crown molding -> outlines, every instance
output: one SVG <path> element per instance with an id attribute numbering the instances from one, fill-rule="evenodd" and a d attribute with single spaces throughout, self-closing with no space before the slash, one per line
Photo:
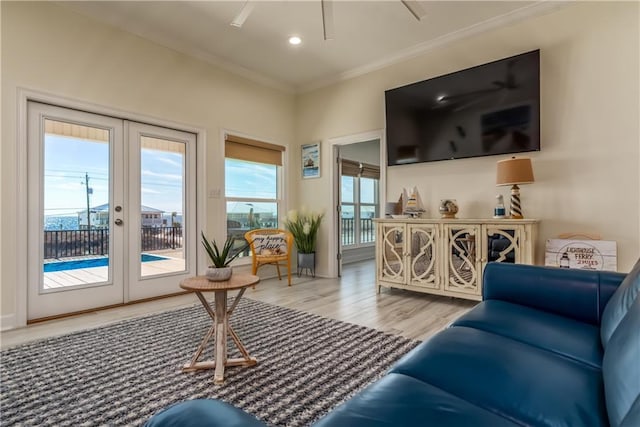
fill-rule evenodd
<path id="1" fill-rule="evenodd" d="M 367 74 L 419 56 L 431 50 L 464 38 L 527 19 L 556 11 L 571 4 L 573 0 L 554 1 L 550 0 L 543 0 L 522 7 L 499 16 L 494 17 L 467 27 L 400 51 L 387 57 L 369 64 L 346 71 L 324 79 L 315 80 L 304 85 L 295 86 L 295 93 L 306 93 L 337 83 Z"/>
<path id="2" fill-rule="evenodd" d="M 293 84 L 288 84 L 274 78 L 268 77 L 263 74 L 238 65 L 197 49 L 188 48 L 179 48 L 163 44 L 163 46 L 186 55 L 203 61 L 209 64 L 235 75 L 265 86 L 291 94 L 296 93 L 296 88 Z"/>

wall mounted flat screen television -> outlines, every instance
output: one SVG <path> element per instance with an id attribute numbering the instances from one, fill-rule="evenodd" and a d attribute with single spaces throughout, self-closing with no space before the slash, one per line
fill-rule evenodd
<path id="1" fill-rule="evenodd" d="M 389 166 L 414 163 L 535 151 L 540 151 L 539 106 L 539 50 L 515 56 L 405 86 L 385 91 L 387 156 Z"/>

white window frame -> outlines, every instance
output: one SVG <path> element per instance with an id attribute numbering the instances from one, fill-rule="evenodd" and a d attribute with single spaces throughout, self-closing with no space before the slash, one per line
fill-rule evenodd
<path id="1" fill-rule="evenodd" d="M 239 202 L 250 203 L 254 202 L 261 203 L 276 203 L 277 215 L 277 224 L 275 228 L 282 228 L 281 224 L 281 220 L 286 214 L 286 204 L 283 196 L 286 190 L 287 162 L 289 148 L 286 144 L 278 143 L 278 145 L 282 145 L 286 148 L 283 153 L 282 166 L 276 166 L 276 199 L 269 199 L 234 197 L 226 197 L 226 173 L 225 134 L 231 134 L 250 139 L 272 143 L 268 139 L 247 135 L 239 132 L 228 130 L 222 130 L 221 134 L 222 158 L 222 187 L 220 190 L 222 194 L 222 203 L 221 210 L 224 220 L 222 226 L 222 234 L 226 240 L 227 232 L 227 228 L 226 224 L 227 218 L 227 206 L 228 202 Z M 251 257 L 238 257 L 232 264 L 235 266 L 243 266 L 252 264 Z"/>
<path id="2" fill-rule="evenodd" d="M 354 218 L 354 244 L 342 244 L 342 247 L 346 249 L 353 249 L 374 246 L 375 244 L 375 232 L 374 235 L 374 241 L 362 243 L 361 239 L 360 212 L 362 206 L 370 206 L 374 207 L 375 211 L 374 217 L 378 217 L 379 213 L 378 211 L 379 207 L 378 198 L 380 186 L 380 179 L 375 179 L 374 199 L 374 203 L 362 203 L 360 199 L 361 189 L 361 177 L 356 177 L 350 176 L 354 181 L 354 191 L 353 198 L 354 202 L 341 202 L 341 206 L 353 206 Z"/>

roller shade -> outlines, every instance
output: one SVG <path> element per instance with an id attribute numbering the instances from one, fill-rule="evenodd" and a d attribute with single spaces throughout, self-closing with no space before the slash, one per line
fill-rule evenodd
<path id="1" fill-rule="evenodd" d="M 225 157 L 254 162 L 282 166 L 282 154 L 285 150 L 284 146 L 264 142 L 238 136 L 225 134 Z"/>
<path id="2" fill-rule="evenodd" d="M 380 170 L 379 166 L 363 163 L 346 159 L 342 159 L 342 173 L 344 176 L 361 177 L 375 179 L 380 179 Z"/>

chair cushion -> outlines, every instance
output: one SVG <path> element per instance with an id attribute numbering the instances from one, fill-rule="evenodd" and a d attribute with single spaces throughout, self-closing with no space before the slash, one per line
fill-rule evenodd
<path id="1" fill-rule="evenodd" d="M 636 298 L 636 300 L 620 323 L 611 337 L 605 351 L 603 362 L 603 372 L 606 401 L 610 424 L 614 427 L 620 426 L 623 421 L 640 395 L 640 298 Z M 638 409 L 635 409 L 635 417 L 638 418 Z M 640 418 L 638 424 L 634 425 L 640 425 Z"/>
<path id="2" fill-rule="evenodd" d="M 412 377 L 392 372 L 331 412 L 317 423 L 313 427 L 333 426 L 344 427 L 384 427 L 447 426 L 487 426 L 496 427 L 521 425 L 471 404 L 438 388 Z"/>
<path id="3" fill-rule="evenodd" d="M 285 234 L 278 233 L 276 234 L 263 234 L 265 235 L 255 234 L 252 237 L 253 241 L 254 253 L 261 256 L 266 256 L 287 255 L 287 242 Z"/>
<path id="4" fill-rule="evenodd" d="M 616 328 L 631 306 L 637 297 L 640 290 L 640 259 L 639 259 L 620 285 L 608 302 L 603 312 L 601 324 L 601 335 L 602 345 L 606 348 L 609 340 L 613 334 Z"/>
<path id="5" fill-rule="evenodd" d="M 587 364 L 599 369 L 602 364 L 603 351 L 600 341 L 599 328 L 593 325 L 539 310 L 499 300 L 488 300 L 481 303 L 454 322 L 452 326 L 466 326 L 494 333 L 550 351 L 581 363 Z"/>
<path id="6" fill-rule="evenodd" d="M 218 400 L 202 399 L 196 399 L 182 402 L 172 405 L 151 417 L 144 425 L 144 427 L 264 427 L 267 425 L 249 414 L 224 402 Z"/>
<path id="7" fill-rule="evenodd" d="M 459 326 L 446 329 L 413 350 L 392 368 L 391 372 L 404 374 L 419 379 L 484 409 L 507 418 L 520 421 L 524 425 L 541 425 L 568 426 L 607 425 L 607 420 L 601 371 L 541 349 L 499 335 L 476 329 Z"/>

